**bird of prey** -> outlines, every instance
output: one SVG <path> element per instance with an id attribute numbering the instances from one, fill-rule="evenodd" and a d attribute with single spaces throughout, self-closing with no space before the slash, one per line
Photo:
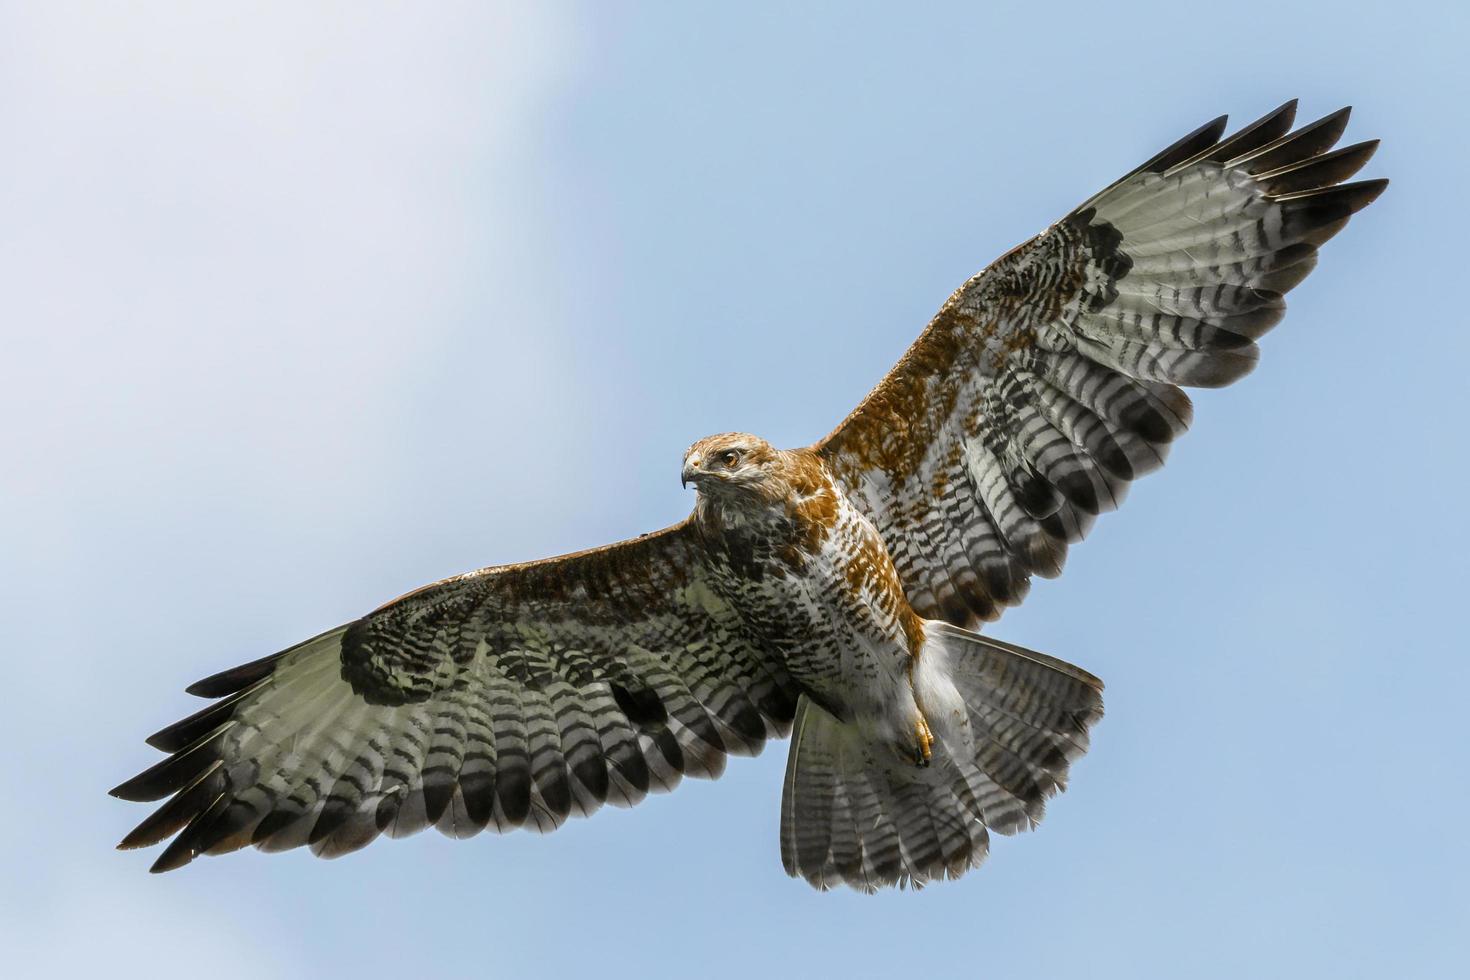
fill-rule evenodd
<path id="1" fill-rule="evenodd" d="M 305 845 L 328 858 L 433 825 L 454 838 L 523 827 L 546 831 L 607 804 L 629 806 L 690 776 L 717 777 L 728 755 L 756 755 L 767 740 L 792 734 L 779 824 L 784 869 L 822 889 L 844 884 L 864 891 L 958 877 L 985 859 L 990 836 L 1033 828 L 1102 717 L 1102 682 L 1082 668 L 972 631 L 1024 598 L 1032 576 L 1053 577 L 1098 514 L 1118 507 L 1131 481 L 1158 467 L 1192 417 L 1182 386 L 1227 386 L 1253 369 L 1261 337 L 1283 317 L 1283 296 L 1316 266 L 1318 248 L 1385 189 L 1384 179 L 1344 183 L 1370 159 L 1376 140 L 1333 150 L 1347 124 L 1347 108 L 1293 131 L 1294 101 L 1226 138 L 1224 116 L 1190 133 L 961 285 L 892 370 L 830 435 L 807 447 L 781 451 L 755 435 L 727 433 L 698 440 L 683 457 L 682 479 L 698 491 L 691 516 L 664 530 L 577 554 L 471 572 L 430 585 L 283 652 L 208 677 L 187 690 L 215 702 L 147 739 L 168 757 L 112 791 L 127 801 L 168 800 L 120 843 L 126 849 L 172 840 L 152 867 L 161 872 L 252 844 L 269 852 Z"/>

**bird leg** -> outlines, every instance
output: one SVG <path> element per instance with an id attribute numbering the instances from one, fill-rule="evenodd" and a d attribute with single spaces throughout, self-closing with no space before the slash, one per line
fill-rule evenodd
<path id="1" fill-rule="evenodd" d="M 931 763 L 934 737 L 926 719 L 924 709 L 913 681 L 913 672 L 917 662 L 917 654 L 910 658 L 908 666 L 908 678 L 918 716 L 914 724 L 914 734 L 916 739 L 914 762 L 919 768 L 927 768 Z"/>
<path id="2" fill-rule="evenodd" d="M 934 738 L 921 709 L 915 724 L 914 729 L 917 742 L 915 757 L 915 762 L 918 767 L 924 768 L 929 766 L 932 758 L 932 749 Z"/>

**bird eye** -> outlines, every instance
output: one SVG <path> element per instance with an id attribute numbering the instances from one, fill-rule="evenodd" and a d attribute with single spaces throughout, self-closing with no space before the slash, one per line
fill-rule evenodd
<path id="1" fill-rule="evenodd" d="M 730 450 L 723 453 L 720 458 L 723 465 L 728 468 L 733 468 L 739 462 L 740 456 L 739 452 L 734 450 Z"/>

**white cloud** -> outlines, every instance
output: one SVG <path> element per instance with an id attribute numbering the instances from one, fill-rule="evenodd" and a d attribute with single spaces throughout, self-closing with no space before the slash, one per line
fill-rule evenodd
<path id="1" fill-rule="evenodd" d="M 35 492 L 57 474 L 75 488 L 128 477 L 140 455 L 182 470 L 232 467 L 225 454 L 293 471 L 341 468 L 387 418 L 394 378 L 478 291 L 503 287 L 509 306 L 540 274 L 517 263 L 516 237 L 530 224 L 509 188 L 534 152 L 538 115 L 572 71 L 578 37 L 555 7 L 296 5 L 177 4 L 9 7 L 1 25 L 0 90 L 8 94 L 0 112 L 9 148 L 0 165 L 0 313 L 6 326 L 0 397 L 30 423 L 3 436 L 21 488 Z M 240 417 L 260 423 L 243 431 L 267 445 L 214 446 L 210 434 Z"/>
<path id="2" fill-rule="evenodd" d="M 222 920 L 109 850 L 117 812 L 101 794 L 144 755 L 136 741 L 141 689 L 158 705 L 158 667 L 172 657 L 201 662 L 196 637 L 223 593 L 247 617 L 250 583 L 312 576 L 310 543 L 291 549 L 308 557 L 277 571 L 284 541 L 303 540 L 330 522 L 331 500 L 356 491 L 352 517 L 322 538 L 358 536 L 391 507 L 395 465 L 383 459 L 384 432 L 409 423 L 416 363 L 433 365 L 470 310 L 498 310 L 495 344 L 525 368 L 482 396 L 505 411 L 531 396 L 558 352 L 552 335 L 524 329 L 522 316 L 552 282 L 532 248 L 537 214 L 518 194 L 537 170 L 541 121 L 575 73 L 581 37 L 555 5 L 174 4 L 0 7 L 0 215 L 0 525 L 6 554 L 0 561 L 0 642 L 15 698 L 0 718 L 6 743 L 27 745 L 11 783 L 41 807 L 6 806 L 3 862 L 11 888 L 0 917 L 0 943 L 11 975 L 187 973 L 201 963 L 237 976 L 283 976 L 291 949 L 257 941 L 281 912 L 255 909 Z M 216 636 L 207 664 L 230 642 Z"/>

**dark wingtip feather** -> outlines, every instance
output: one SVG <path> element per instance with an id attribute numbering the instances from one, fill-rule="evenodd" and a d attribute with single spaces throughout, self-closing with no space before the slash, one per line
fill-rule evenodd
<path id="1" fill-rule="evenodd" d="M 1388 187 L 1388 180 L 1382 178 L 1337 185 L 1333 187 L 1274 198 L 1282 206 L 1286 221 L 1299 241 L 1319 247 L 1345 227 L 1350 217 L 1373 202 Z"/>
<path id="2" fill-rule="evenodd" d="M 1388 178 L 1376 178 L 1335 185 L 1331 187 L 1284 195 L 1275 199 L 1281 202 L 1310 202 L 1315 206 L 1329 204 L 1346 208 L 1349 214 L 1355 213 L 1366 207 L 1379 197 L 1389 184 Z"/>
<path id="3" fill-rule="evenodd" d="M 218 758 L 212 743 L 217 736 L 211 735 L 172 755 L 109 791 L 109 795 L 132 802 L 152 802 L 168 796 L 190 784 Z"/>
<path id="4" fill-rule="evenodd" d="M 149 868 L 149 872 L 153 874 L 160 874 L 179 869 L 192 862 L 194 858 L 198 856 L 199 851 L 189 846 L 181 846 L 182 837 L 175 839 Z"/>
<path id="5" fill-rule="evenodd" d="M 1297 99 L 1291 99 L 1264 116 L 1249 124 L 1237 132 L 1206 148 L 1193 157 L 1175 165 L 1176 169 L 1203 161 L 1223 164 L 1231 158 L 1248 154 L 1286 134 L 1294 121 L 1297 108 Z"/>
<path id="6" fill-rule="evenodd" d="M 175 870 L 188 864 L 197 856 L 197 852 L 186 853 L 178 851 L 171 845 L 149 868 L 150 874 L 160 874 Z"/>
<path id="7" fill-rule="evenodd" d="M 1218 143 L 1228 123 L 1228 115 L 1222 115 L 1206 123 L 1163 150 L 1140 167 L 1138 172 L 1162 172 L 1194 156 Z"/>
<path id="8" fill-rule="evenodd" d="M 228 722 L 239 700 L 248 694 L 249 688 L 207 706 L 203 709 L 150 735 L 145 741 L 150 746 L 165 752 L 177 752 Z"/>
<path id="9" fill-rule="evenodd" d="M 278 662 L 285 654 L 284 652 L 271 655 L 209 676 L 198 681 L 186 688 L 186 693 L 203 698 L 219 698 L 239 691 L 270 675 L 274 670 Z"/>
<path id="10" fill-rule="evenodd" d="M 1229 167 L 1242 167 L 1248 172 L 1254 174 L 1266 172 L 1311 159 L 1333 147 L 1345 131 L 1352 108 L 1347 106 L 1302 127 L 1252 152 L 1234 157 L 1225 164 Z"/>
<path id="11" fill-rule="evenodd" d="M 149 870 L 155 874 L 178 869 L 188 864 L 205 849 L 201 839 L 228 805 L 228 798 L 220 793 L 209 806 L 196 814 L 184 829 L 166 848 Z"/>
<path id="12" fill-rule="evenodd" d="M 1372 158 L 1380 143 L 1376 138 L 1335 150 L 1296 164 L 1255 175 L 1267 193 L 1276 196 L 1325 188 L 1339 183 L 1353 176 Z"/>
<path id="13" fill-rule="evenodd" d="M 154 845 L 173 835 L 189 823 L 195 815 L 204 810 L 224 791 L 224 777 L 220 762 L 216 761 L 194 784 L 183 790 L 144 820 L 117 845 L 118 850 L 127 850 Z"/>
<path id="14" fill-rule="evenodd" d="M 1088 216 L 1088 209 L 1120 185 L 1141 173 L 1161 173 L 1204 154 L 1219 143 L 1228 122 L 1228 116 L 1222 115 L 1206 123 L 1161 151 L 1144 163 L 1130 171 L 1090 198 L 1073 211 L 1075 217 Z"/>

